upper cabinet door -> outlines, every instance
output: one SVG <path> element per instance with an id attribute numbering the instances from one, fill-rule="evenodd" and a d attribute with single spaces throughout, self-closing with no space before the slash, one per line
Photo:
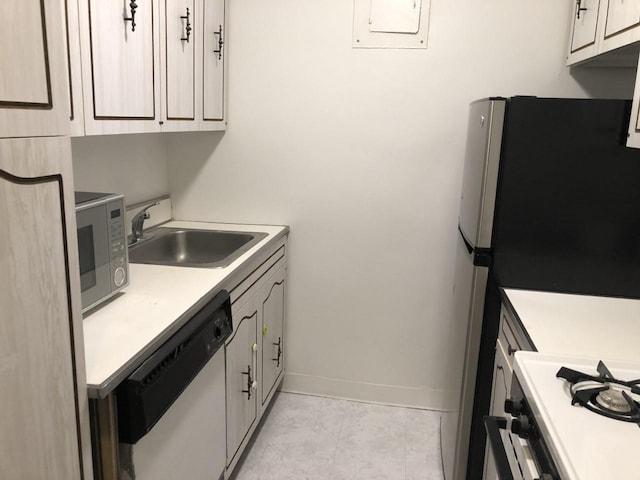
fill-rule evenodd
<path id="1" fill-rule="evenodd" d="M 203 14 L 204 20 L 203 32 L 204 36 L 203 67 L 203 122 L 221 121 L 224 117 L 224 84 L 225 34 L 225 7 L 224 0 L 203 0 L 203 6 L 204 10 Z"/>
<path id="2" fill-rule="evenodd" d="M 164 101 L 166 102 L 166 120 L 195 120 L 195 52 L 196 38 L 199 38 L 196 25 L 196 21 L 201 12 L 196 11 L 194 0 L 165 0 L 165 35 L 166 89 Z"/>
<path id="3" fill-rule="evenodd" d="M 156 110 L 154 95 L 154 32 L 153 17 L 155 4 L 151 1 L 138 0 L 134 9 L 135 2 L 119 2 L 95 0 L 89 0 L 90 36 L 94 106 L 94 115 L 97 119 L 109 117 L 151 119 L 155 118 Z"/>
<path id="4" fill-rule="evenodd" d="M 65 69 L 62 2 L 55 0 L 25 0 L 21 1 L 2 1 L 0 7 L 0 55 L 0 137 L 20 137 L 64 135 L 69 133 L 68 104 Z"/>
<path id="5" fill-rule="evenodd" d="M 82 82 L 80 44 L 78 14 L 78 5 L 76 0 L 64 0 L 65 17 L 66 60 L 69 101 L 68 105 L 72 136 L 80 136 L 84 135 L 84 117 L 82 93 Z"/>
<path id="6" fill-rule="evenodd" d="M 608 4 L 605 31 L 605 39 L 640 25 L 640 2 L 631 0 L 609 0 Z"/>
<path id="7" fill-rule="evenodd" d="M 599 0 L 581 0 L 575 7 L 575 13 L 571 43 L 571 54 L 584 48 L 595 45 L 598 14 Z"/>
<path id="8" fill-rule="evenodd" d="M 138 133 L 160 131 L 159 87 L 159 60 L 158 35 L 159 15 L 158 0 L 130 0 L 124 1 L 78 0 L 85 123 L 86 135 L 116 133 Z"/>

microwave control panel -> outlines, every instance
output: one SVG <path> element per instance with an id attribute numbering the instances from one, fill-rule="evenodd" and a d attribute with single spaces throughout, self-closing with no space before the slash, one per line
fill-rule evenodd
<path id="1" fill-rule="evenodd" d="M 123 287 L 128 281 L 127 254 L 126 234 L 124 221 L 125 215 L 124 204 L 121 198 L 107 203 L 107 218 L 109 239 L 110 257 L 110 266 L 112 287 L 114 290 Z"/>

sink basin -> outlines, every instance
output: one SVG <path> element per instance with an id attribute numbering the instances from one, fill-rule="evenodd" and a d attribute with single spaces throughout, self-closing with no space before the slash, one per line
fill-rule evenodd
<path id="1" fill-rule="evenodd" d="M 129 247 L 129 262 L 134 263 L 211 268 L 227 266 L 268 235 L 266 233 L 218 231 L 190 229 L 180 229 L 161 227 L 149 232 L 148 239 Z"/>

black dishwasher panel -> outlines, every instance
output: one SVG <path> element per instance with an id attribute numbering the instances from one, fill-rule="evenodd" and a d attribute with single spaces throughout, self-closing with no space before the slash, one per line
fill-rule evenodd
<path id="1" fill-rule="evenodd" d="M 152 428 L 222 345 L 232 331 L 231 303 L 228 292 L 223 290 L 219 293 L 168 340 L 144 361 L 145 362 L 116 388 L 119 441 L 123 443 L 134 444 Z"/>

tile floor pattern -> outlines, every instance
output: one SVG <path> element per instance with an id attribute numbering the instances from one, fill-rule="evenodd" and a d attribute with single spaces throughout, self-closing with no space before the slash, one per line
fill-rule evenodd
<path id="1" fill-rule="evenodd" d="M 443 480 L 439 441 L 440 412 L 379 405 L 327 398 L 285 393 L 279 393 L 269 413 L 250 448 L 236 469 L 234 480 Z"/>

